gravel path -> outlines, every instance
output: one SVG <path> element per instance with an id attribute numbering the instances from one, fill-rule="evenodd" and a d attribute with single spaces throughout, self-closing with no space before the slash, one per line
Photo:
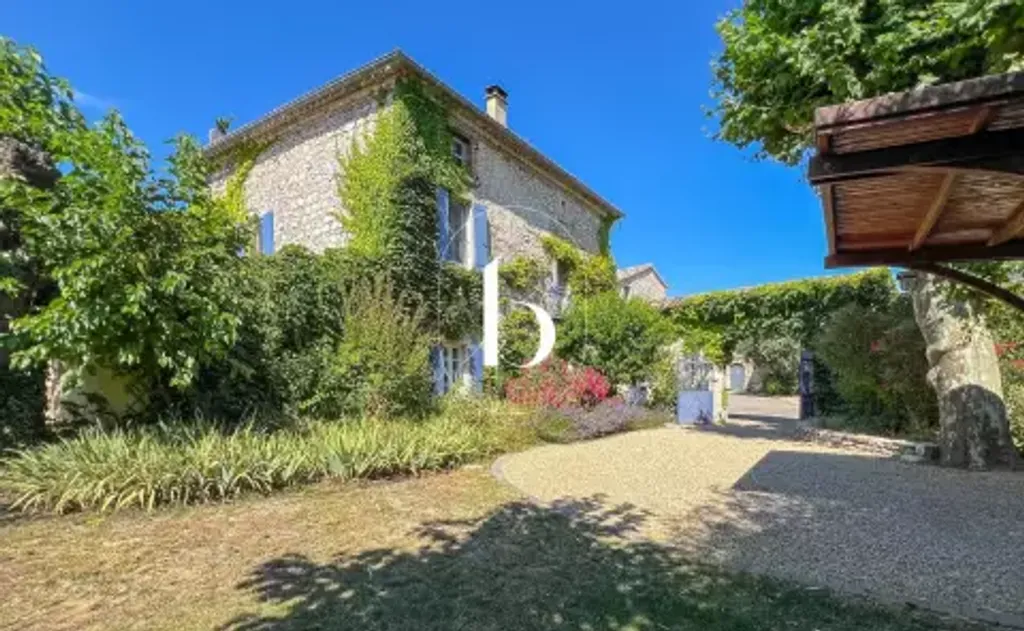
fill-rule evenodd
<path id="1" fill-rule="evenodd" d="M 669 538 L 698 557 L 730 567 L 866 595 L 888 602 L 906 602 L 977 619 L 1024 627 L 1024 473 L 971 473 L 903 463 L 867 453 L 793 441 L 795 401 L 732 396 L 729 426 L 717 429 L 657 429 L 567 446 L 547 446 L 502 458 L 494 468 L 503 479 L 539 500 L 604 496 L 608 502 L 633 504 L 651 514 L 649 535 Z"/>

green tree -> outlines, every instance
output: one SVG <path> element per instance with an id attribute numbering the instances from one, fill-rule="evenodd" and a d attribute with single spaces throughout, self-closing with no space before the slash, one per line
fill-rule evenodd
<path id="1" fill-rule="evenodd" d="M 558 330 L 557 354 L 570 361 L 599 369 L 614 384 L 634 384 L 651 377 L 661 347 L 671 340 L 671 326 L 656 308 L 640 299 L 623 299 L 615 292 L 607 292 L 593 297 L 573 300 Z"/>
<path id="2" fill-rule="evenodd" d="M 928 85 L 1024 68 L 1024 5 L 1016 0 L 853 0 L 746 0 L 741 7 L 730 12 L 716 25 L 725 47 L 713 64 L 715 83 L 713 112 L 720 122 L 716 137 L 742 147 L 756 144 L 758 157 L 770 157 L 791 165 L 799 162 L 811 146 L 814 108 Z"/>
<path id="3" fill-rule="evenodd" d="M 812 145 L 814 108 L 877 95 L 1024 68 L 1024 5 L 1018 0 L 811 0 L 747 0 L 717 24 L 725 47 L 713 64 L 715 104 L 711 112 L 719 119 L 716 137 L 744 148 L 756 144 L 756 155 L 790 164 L 800 163 Z M 926 340 L 973 339 L 978 346 L 971 351 L 961 345 L 956 352 L 979 359 L 966 369 L 935 375 L 944 377 L 933 381 L 940 399 L 940 441 L 949 463 L 970 461 L 972 466 L 982 467 L 1005 458 L 1008 429 L 992 366 L 987 332 L 975 317 L 940 317 L 936 313 L 917 316 Z M 956 302 L 933 298 L 936 290 L 951 298 L 947 289 L 926 279 L 915 288 L 915 304 L 931 310 L 952 309 Z M 971 272 L 999 282 L 1019 275 L 1021 264 L 988 263 L 971 266 Z M 938 392 L 954 383 L 974 386 L 957 392 Z"/>
<path id="4" fill-rule="evenodd" d="M 229 271 L 239 263 L 238 251 L 248 242 L 251 226 L 243 210 L 213 196 L 206 184 L 207 166 L 197 140 L 186 136 L 178 137 L 165 175 L 152 173 L 147 152 L 115 111 L 91 127 L 73 104 L 73 94 L 66 82 L 51 77 L 37 54 L 4 39 L 0 43 L 0 137 L 14 138 L 60 167 L 60 175 L 50 188 L 41 189 L 18 177 L 0 180 L 0 207 L 19 233 L 20 254 L 56 292 L 14 319 L 5 342 L 14 349 L 11 362 L 20 368 L 56 360 L 72 368 L 99 367 L 139 377 L 147 385 L 187 386 L 201 363 L 222 355 L 233 343 L 238 322 Z M 23 279 L 9 264 L 0 268 L 0 288 L 10 296 L 27 290 Z"/>

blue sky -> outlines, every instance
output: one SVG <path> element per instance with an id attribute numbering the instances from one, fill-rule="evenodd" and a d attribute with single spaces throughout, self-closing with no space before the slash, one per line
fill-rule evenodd
<path id="1" fill-rule="evenodd" d="M 710 103 L 710 61 L 721 46 L 713 28 L 716 20 L 740 0 L 703 0 L 692 2 L 585 4 L 504 0 L 466 3 L 318 2 L 144 2 L 7 0 L 0 9 L 1 33 L 40 49 L 52 71 L 68 78 L 80 93 L 79 102 L 90 115 L 112 106 L 122 111 L 132 129 L 161 156 L 161 143 L 181 130 L 204 137 L 216 116 L 232 115 L 238 125 L 398 46 L 466 97 L 482 105 L 484 86 L 499 82 L 509 93 L 510 127 L 627 213 L 611 235 L 618 265 L 654 262 L 675 295 L 823 274 L 825 246 L 821 208 L 799 169 L 750 160 L 749 154 L 708 137 L 714 124 L 701 110 Z"/>

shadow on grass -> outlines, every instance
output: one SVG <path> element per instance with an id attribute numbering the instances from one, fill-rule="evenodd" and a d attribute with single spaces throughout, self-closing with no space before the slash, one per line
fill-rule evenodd
<path id="1" fill-rule="evenodd" d="M 380 549 L 340 555 L 324 564 L 299 555 L 285 555 L 258 566 L 238 588 L 253 594 L 262 604 L 260 611 L 231 621 L 221 628 L 236 631 L 284 631 L 304 629 L 479 630 L 545 629 L 692 629 L 737 631 L 747 629 L 935 629 L 935 620 L 835 599 L 825 593 L 795 589 L 769 580 L 723 573 L 708 567 L 685 562 L 675 549 L 634 536 L 647 517 L 631 506 L 609 506 L 597 498 L 542 506 L 523 501 L 508 504 L 478 522 L 441 521 L 422 525 L 416 533 L 423 544 L 415 550 Z"/>

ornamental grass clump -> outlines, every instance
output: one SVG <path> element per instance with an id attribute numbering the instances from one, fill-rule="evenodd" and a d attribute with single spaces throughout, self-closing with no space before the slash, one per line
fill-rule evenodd
<path id="1" fill-rule="evenodd" d="M 222 501 L 253 492 L 262 494 L 323 479 L 351 480 L 422 472 L 458 466 L 522 444 L 510 419 L 516 414 L 501 403 L 481 402 L 454 413 L 452 404 L 444 406 L 444 413 L 423 421 L 312 421 L 277 431 L 264 431 L 252 426 L 228 430 L 211 423 L 126 430 L 89 430 L 74 438 L 41 447 L 13 452 L 0 465 L 0 491 L 11 498 L 13 508 L 28 512 L 47 511 L 62 513 L 85 510 L 107 511 Z"/>

